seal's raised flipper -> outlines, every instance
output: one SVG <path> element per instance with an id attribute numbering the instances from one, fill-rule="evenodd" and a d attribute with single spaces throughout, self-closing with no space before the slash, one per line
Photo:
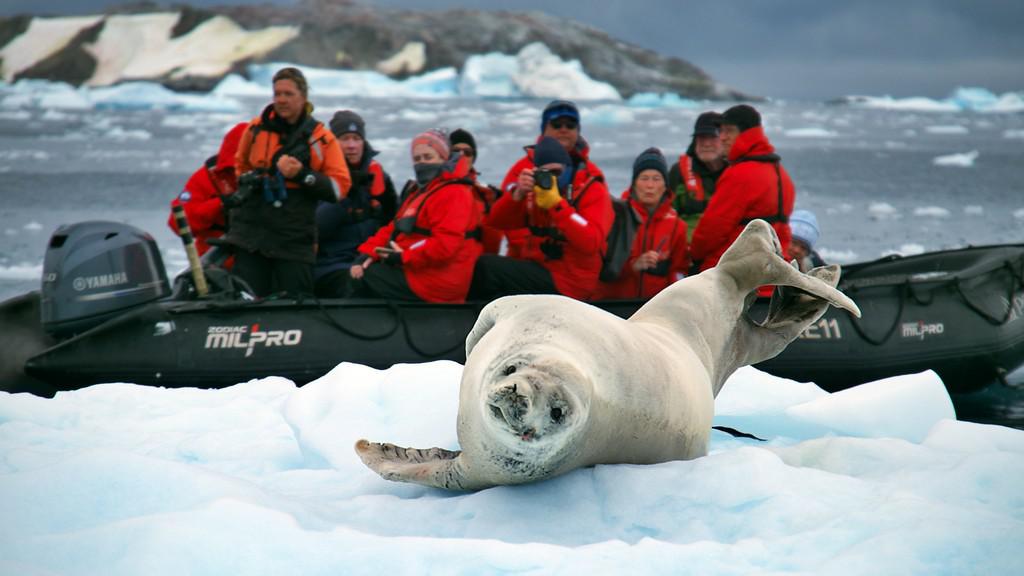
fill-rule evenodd
<path id="1" fill-rule="evenodd" d="M 451 490 L 465 490 L 472 489 L 464 479 L 459 460 L 460 452 L 447 450 L 440 448 L 423 449 L 407 448 L 387 443 L 373 443 L 361 438 L 355 445 L 355 450 L 364 464 L 387 480 L 412 483 Z"/>

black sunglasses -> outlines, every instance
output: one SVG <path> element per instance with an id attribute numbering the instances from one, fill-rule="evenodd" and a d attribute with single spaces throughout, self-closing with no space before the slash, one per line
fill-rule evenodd
<path id="1" fill-rule="evenodd" d="M 556 119 L 549 122 L 550 126 L 555 129 L 567 129 L 571 130 L 577 128 L 578 124 L 575 120 L 569 119 Z"/>

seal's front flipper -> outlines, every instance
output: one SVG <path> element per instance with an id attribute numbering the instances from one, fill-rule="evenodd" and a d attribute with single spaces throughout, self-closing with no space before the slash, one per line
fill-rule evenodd
<path id="1" fill-rule="evenodd" d="M 371 469 L 387 480 L 412 483 L 451 490 L 465 490 L 473 488 L 466 485 L 461 469 L 459 457 L 461 452 L 438 448 L 424 449 L 406 448 L 387 443 L 375 443 L 362 439 L 355 444 L 355 449 L 361 460 Z"/>

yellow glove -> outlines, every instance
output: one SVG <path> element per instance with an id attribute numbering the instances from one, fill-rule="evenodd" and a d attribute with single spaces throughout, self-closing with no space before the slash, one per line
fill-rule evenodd
<path id="1" fill-rule="evenodd" d="M 545 189 L 535 185 L 533 189 L 535 203 L 542 209 L 548 210 L 558 205 L 561 199 L 558 188 L 557 179 L 552 178 L 552 183 L 550 188 Z"/>

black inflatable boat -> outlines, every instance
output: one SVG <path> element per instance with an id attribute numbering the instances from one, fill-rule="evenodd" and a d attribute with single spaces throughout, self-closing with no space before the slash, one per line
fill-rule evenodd
<path id="1" fill-rule="evenodd" d="M 101 382 L 132 382 L 144 385 L 222 387 L 269 375 L 281 375 L 301 384 L 317 378 L 344 361 L 379 367 L 443 359 L 464 362 L 464 341 L 484 303 L 450 304 L 400 303 L 375 300 L 283 300 L 195 299 L 180 284 L 171 291 L 154 241 L 149 235 L 123 224 L 91 222 L 61 228 L 52 236 L 46 257 L 42 290 L 0 304 L 0 355 L 0 388 L 44 395 Z M 771 373 L 836 390 L 884 377 L 934 369 L 953 393 L 988 386 L 1024 362 L 1024 244 L 965 248 L 844 266 L 840 288 L 857 302 L 864 314 L 861 320 L 833 307 L 779 356 L 758 366 Z M 643 305 L 642 300 L 596 302 L 597 306 L 624 318 Z M 767 301 L 758 301 L 749 312 L 755 318 L 766 315 Z"/>

